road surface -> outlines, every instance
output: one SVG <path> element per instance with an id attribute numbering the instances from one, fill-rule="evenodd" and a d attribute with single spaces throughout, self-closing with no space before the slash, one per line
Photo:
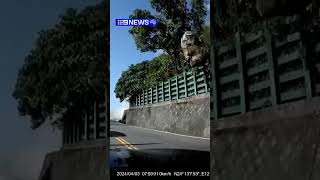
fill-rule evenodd
<path id="1" fill-rule="evenodd" d="M 195 137 L 182 135 L 149 129 L 133 126 L 131 126 L 119 123 L 120 122 L 111 121 L 110 126 L 110 132 L 111 140 L 110 138 L 111 149 L 118 148 L 123 148 L 135 150 L 152 149 L 182 149 L 187 150 L 210 151 L 210 139 L 208 138 Z"/>

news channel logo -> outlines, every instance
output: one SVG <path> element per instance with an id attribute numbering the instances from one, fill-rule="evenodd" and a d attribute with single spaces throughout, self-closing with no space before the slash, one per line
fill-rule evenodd
<path id="1" fill-rule="evenodd" d="M 157 26 L 158 22 L 158 20 L 156 19 L 116 19 L 116 26 L 149 26 L 153 27 Z"/>

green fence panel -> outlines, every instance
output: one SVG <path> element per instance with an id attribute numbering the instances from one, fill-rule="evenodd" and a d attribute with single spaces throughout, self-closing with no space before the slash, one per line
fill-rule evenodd
<path id="1" fill-rule="evenodd" d="M 266 25 L 264 27 L 251 33 L 237 33 L 224 45 L 212 46 L 210 50 L 210 57 L 212 80 L 208 83 L 201 77 L 201 73 L 197 73 L 186 72 L 186 91 L 188 94 L 208 92 L 205 86 L 211 85 L 211 97 L 210 104 L 212 111 L 211 118 L 216 119 L 221 119 L 221 117 L 230 116 L 237 114 L 266 108 L 291 101 L 302 99 L 309 99 L 316 95 L 320 95 L 320 77 L 317 77 L 320 70 L 313 67 L 316 66 L 320 67 L 320 51 L 315 51 L 316 43 L 310 47 L 310 42 L 304 42 L 300 31 L 285 35 L 281 34 L 275 35 L 271 34 Z M 315 56 L 313 61 L 309 60 L 306 52 L 314 51 Z M 314 73 L 310 68 L 316 69 Z M 311 47 L 311 51 L 306 49 Z"/>
<path id="2" fill-rule="evenodd" d="M 243 53 L 241 44 L 241 40 L 240 33 L 238 32 L 235 37 L 235 41 L 236 55 L 238 59 L 239 77 L 239 82 L 240 100 L 240 111 L 241 113 L 245 113 L 247 110 L 247 92 L 246 71 L 245 66 L 246 62 L 244 58 L 243 57 Z"/>
<path id="3" fill-rule="evenodd" d="M 181 99 L 198 94 L 206 93 L 210 91 L 209 84 L 206 80 L 205 74 L 202 67 L 198 67 L 186 71 L 171 78 L 166 81 L 162 82 L 158 85 L 146 90 L 143 90 L 141 93 L 134 97 L 135 98 L 133 102 L 134 106 L 140 106 L 168 101 Z"/>

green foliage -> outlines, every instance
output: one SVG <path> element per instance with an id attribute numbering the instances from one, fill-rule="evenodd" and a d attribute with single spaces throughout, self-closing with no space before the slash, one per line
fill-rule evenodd
<path id="1" fill-rule="evenodd" d="M 131 97 L 131 96 L 142 92 L 142 90 L 152 87 L 166 80 L 176 74 L 177 74 L 172 56 L 168 54 L 163 54 L 157 57 L 156 57 L 150 61 L 144 61 L 136 65 L 132 65 L 125 71 L 122 74 L 116 85 L 115 92 L 117 98 L 120 98 L 120 102 Z M 200 37 L 203 43 L 204 47 L 204 58 L 209 58 L 210 36 L 210 27 L 204 25 L 200 33 Z M 156 49 L 149 49 L 149 47 L 156 47 L 152 45 L 154 43 L 152 38 L 140 38 L 138 39 L 145 41 L 138 46 L 145 51 L 156 51 Z M 144 31 L 143 36 L 151 31 L 155 30 L 154 28 L 144 27 L 136 27 L 130 30 L 135 31 L 136 30 L 140 32 Z M 146 11 L 136 10 L 135 14 L 151 15 Z M 179 54 L 179 59 L 184 58 L 182 53 Z M 187 69 L 189 68 L 186 64 L 182 69 Z M 139 16 L 142 17 L 152 17 L 150 16 Z M 140 35 L 139 34 L 134 35 Z"/>
<path id="2" fill-rule="evenodd" d="M 203 26 L 203 28 L 200 34 L 200 37 L 203 42 L 203 44 L 204 46 L 209 48 L 210 46 L 210 27 L 208 25 L 204 25 L 206 26 Z"/>
<path id="3" fill-rule="evenodd" d="M 136 26 L 129 31 L 132 34 L 135 41 L 138 49 L 142 52 L 152 51 L 154 52 L 161 47 L 156 46 L 160 44 L 160 43 L 157 38 L 150 38 L 153 37 L 159 36 L 158 29 L 150 27 Z M 152 16 L 150 12 L 146 10 L 136 9 L 130 17 L 131 18 L 154 18 L 156 17 Z M 160 27 L 162 26 L 161 24 Z"/>
<path id="4" fill-rule="evenodd" d="M 203 48 L 203 53 L 202 51 L 204 60 L 203 62 L 206 62 L 203 64 L 209 64 L 210 54 L 210 26 L 206 25 L 204 26 L 203 26 L 201 31 L 200 34 L 201 44 Z M 209 71 L 209 69 L 206 70 Z"/>
<path id="5" fill-rule="evenodd" d="M 150 61 L 144 61 L 140 63 L 133 65 L 129 66 L 128 70 L 124 71 L 121 76 L 116 85 L 115 90 L 116 97 L 122 101 L 129 98 L 133 95 L 135 95 L 142 92 L 144 89 L 152 87 L 156 85 L 160 82 L 170 77 L 175 74 L 172 64 L 172 60 L 170 56 L 166 54 L 163 54 Z"/>
<path id="6" fill-rule="evenodd" d="M 106 81 L 106 54 L 107 42 L 106 13 L 106 4 L 102 3 L 95 6 L 91 6 L 86 8 L 80 12 L 74 9 L 68 9 L 60 18 L 60 22 L 51 29 L 40 31 L 34 49 L 30 51 L 23 66 L 19 72 L 13 96 L 18 102 L 18 110 L 22 116 L 31 116 L 32 128 L 37 128 L 44 122 L 49 119 L 57 120 L 54 122 L 61 122 L 70 118 L 79 119 L 82 111 L 89 103 L 96 99 L 102 98 L 104 94 Z"/>
<path id="7" fill-rule="evenodd" d="M 121 76 L 121 78 L 117 81 L 115 89 L 116 97 L 121 99 L 119 100 L 122 101 L 127 98 L 131 95 L 136 93 L 140 91 L 144 85 L 145 73 L 145 69 L 147 69 L 148 63 L 148 61 L 144 61 L 140 63 L 135 65 L 133 65 L 133 64 L 129 66 L 128 70 L 124 71 Z"/>
<path id="8" fill-rule="evenodd" d="M 191 2 L 192 6 L 190 14 L 191 19 L 192 23 L 191 27 L 192 26 L 194 30 L 194 32 L 198 35 L 200 35 L 202 33 L 204 22 L 205 24 L 205 20 L 204 18 L 207 14 L 206 8 L 205 5 L 205 0 L 192 0 Z"/>
<path id="9" fill-rule="evenodd" d="M 190 30 L 200 33 L 204 24 L 204 19 L 206 15 L 206 12 L 204 4 L 204 0 L 193 0 L 191 4 L 192 5 L 191 9 L 189 8 L 186 0 L 173 0 L 168 3 L 167 1 L 159 0 L 150 0 L 151 7 L 156 10 L 157 14 L 152 14 L 147 10 L 138 9 L 134 10 L 130 17 L 131 18 L 154 18 L 158 19 L 159 23 L 156 27 L 141 27 L 137 26 L 133 27 L 129 32 L 132 34 L 135 41 L 138 49 L 142 52 L 150 51 L 163 50 L 172 57 L 176 70 L 181 69 L 181 62 L 180 55 L 182 50 L 180 46 L 181 38 L 185 31 Z"/>
<path id="10" fill-rule="evenodd" d="M 159 56 L 154 58 L 152 61 L 149 61 L 149 68 L 147 69 L 145 81 L 145 88 L 149 88 L 155 86 L 161 82 L 167 79 L 175 74 L 174 70 L 172 67 L 172 59 L 167 55 L 163 54 Z"/>

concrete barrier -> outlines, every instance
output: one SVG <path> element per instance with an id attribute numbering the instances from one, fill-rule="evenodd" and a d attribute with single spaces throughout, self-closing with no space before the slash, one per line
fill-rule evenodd
<path id="1" fill-rule="evenodd" d="M 43 165 L 39 180 L 100 180 L 104 180 L 109 179 L 109 168 L 107 163 L 109 158 L 108 156 L 109 154 L 106 146 L 100 146 L 98 147 L 74 148 L 65 149 L 47 154 Z"/>
<path id="2" fill-rule="evenodd" d="M 213 126 L 211 140 L 212 174 L 211 179 L 218 180 L 231 180 L 235 179 L 240 180 L 281 180 L 285 179 L 296 180 L 316 180 L 320 179 L 320 98 L 315 98 L 309 101 L 304 100 L 277 106 L 267 109 L 226 118 L 219 119 L 218 121 L 214 121 Z"/>
<path id="3" fill-rule="evenodd" d="M 210 100 L 209 93 L 206 93 L 179 100 L 172 101 L 146 106 L 127 109 L 124 113 L 126 124 L 131 125 L 147 128 L 171 132 L 180 134 L 203 137 L 210 137 Z"/>

